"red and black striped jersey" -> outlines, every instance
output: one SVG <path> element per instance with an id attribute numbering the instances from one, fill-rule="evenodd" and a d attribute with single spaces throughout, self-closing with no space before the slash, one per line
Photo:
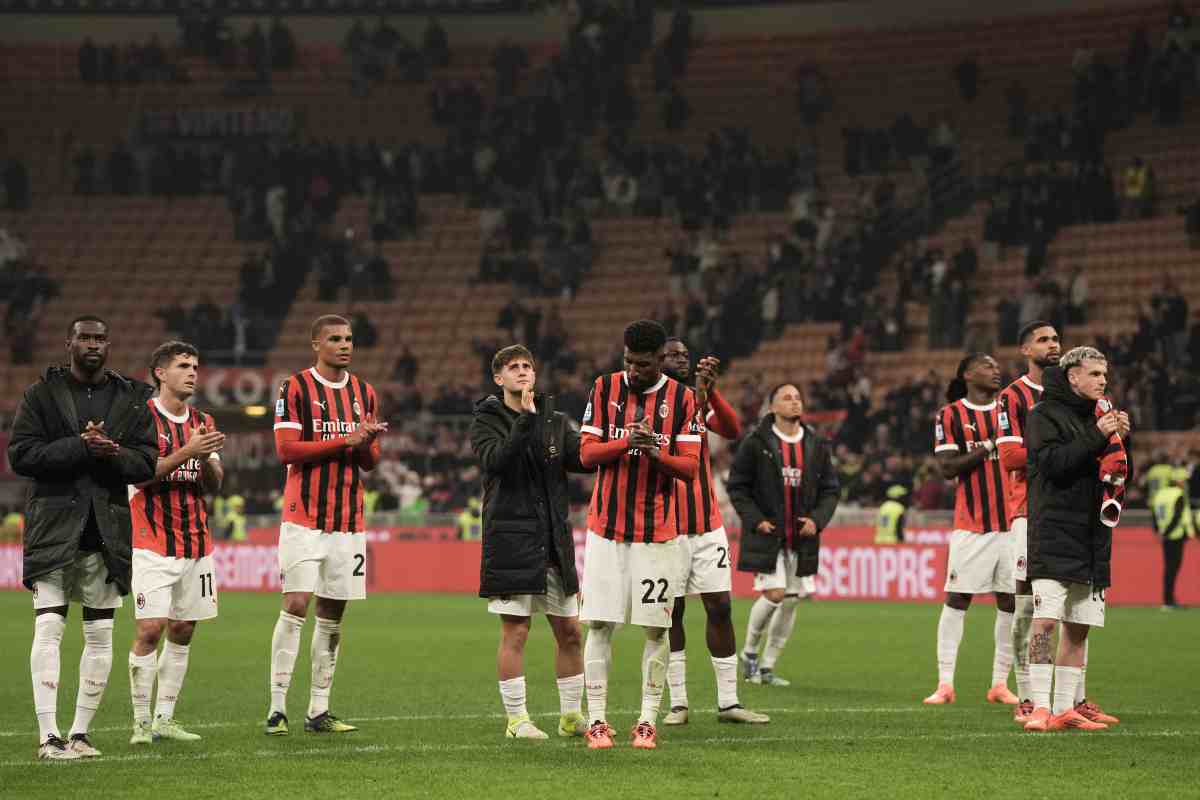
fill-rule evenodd
<path id="1" fill-rule="evenodd" d="M 372 386 L 349 372 L 337 383 L 326 380 L 313 367 L 289 377 L 281 386 L 275 410 L 275 431 L 290 429 L 300 431 L 300 441 L 322 441 L 346 436 L 356 431 L 366 415 L 377 413 L 377 397 Z M 288 465 L 284 498 L 283 521 L 326 532 L 355 532 L 363 530 L 363 501 L 364 489 L 353 451 L 343 450 L 336 455 L 321 461 Z"/>
<path id="2" fill-rule="evenodd" d="M 804 466 L 803 447 L 803 428 L 794 436 L 787 436 L 778 429 L 773 427 L 773 433 L 779 440 L 782 459 L 782 480 L 784 500 L 784 532 L 784 541 L 792 547 L 797 546 L 800 536 L 800 527 L 797 521 L 802 505 L 802 494 L 801 489 Z"/>
<path id="3" fill-rule="evenodd" d="M 978 533 L 1008 531 L 1004 477 L 997 448 L 980 464 L 968 473 L 960 474 L 957 479 L 954 525 L 955 529 Z M 984 405 L 975 405 L 964 398 L 941 408 L 935 423 L 935 452 L 969 452 L 985 440 L 997 439 L 997 401 Z"/>
<path id="4" fill-rule="evenodd" d="M 133 547 L 152 551 L 166 557 L 197 559 L 211 553 L 212 548 L 205 500 L 201 483 L 202 460 L 192 457 L 180 465 L 169 475 L 140 487 L 129 486 L 130 509 L 133 531 Z M 147 402 L 155 423 L 159 457 L 165 458 L 184 446 L 194 431 L 204 424 L 209 432 L 215 430 L 214 418 L 189 406 L 183 415 L 173 415 L 164 408 L 157 397 Z"/>
<path id="5" fill-rule="evenodd" d="M 1007 476 L 1007 512 L 1010 519 L 1027 517 L 1027 479 L 1024 465 L 1027 459 L 1023 435 L 1028 412 L 1042 397 L 1043 387 L 1033 382 L 1027 375 L 1023 375 L 1002 391 L 999 397 L 999 406 L 997 419 L 999 435 L 996 441 Z"/>
<path id="6" fill-rule="evenodd" d="M 693 481 L 676 481 L 676 507 L 678 530 L 679 534 L 700 535 L 723 527 L 723 521 L 712 478 L 711 456 L 706 427 L 697 421 L 697 429 L 700 434 L 700 451 L 699 472 Z"/>
<path id="7" fill-rule="evenodd" d="M 675 538 L 679 529 L 675 499 L 675 477 L 659 469 L 652 456 L 633 449 L 625 452 L 616 460 L 599 466 L 587 522 L 589 530 L 606 538 L 627 542 L 663 542 Z M 581 430 L 584 445 L 589 441 L 607 442 L 627 438 L 629 425 L 644 419 L 650 424 L 662 451 L 675 455 L 698 455 L 701 444 L 701 429 L 696 410 L 694 392 L 665 375 L 652 387 L 638 394 L 630 393 L 624 371 L 597 377 Z"/>

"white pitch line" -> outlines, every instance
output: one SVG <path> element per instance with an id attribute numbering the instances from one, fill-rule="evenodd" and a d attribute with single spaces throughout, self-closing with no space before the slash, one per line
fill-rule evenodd
<path id="1" fill-rule="evenodd" d="M 192 753 L 173 751 L 165 753 L 140 753 L 80 760 L 60 763 L 75 765 L 86 763 L 97 764 L 156 761 L 217 760 L 232 758 L 245 759 L 248 755 L 272 759 L 296 757 L 343 757 L 348 754 L 465 752 L 499 751 L 535 745 L 526 745 L 511 742 L 503 744 L 494 743 L 365 745 L 349 747 L 309 747 L 287 750 L 258 749 L 249 753 L 244 750 L 226 750 Z M 1014 730 L 1006 732 L 965 732 L 942 734 L 902 734 L 796 736 L 744 737 L 722 736 L 695 740 L 687 739 L 664 743 L 664 749 L 719 745 L 760 745 L 766 743 L 790 743 L 798 745 L 844 741 L 865 742 L 900 741 L 961 741 L 965 739 L 1040 739 Z M 1200 731 L 1167 730 L 1146 732 L 1116 732 L 1097 734 L 1099 738 L 1183 738 L 1200 737 Z M 38 762 L 32 758 L 0 762 L 0 768 L 27 768 L 35 764 L 42 766 L 59 766 L 59 762 Z M 565 742 L 540 746 L 562 749 L 577 748 Z"/>
<path id="2" fill-rule="evenodd" d="M 488 713 L 391 715 L 368 717 L 345 718 L 347 722 L 360 722 L 364 723 L 385 722 L 462 721 L 493 719 L 502 719 L 506 716 L 498 711 Z M 908 713 L 919 713 L 923 711 L 923 706 L 895 708 L 807 708 L 803 709 L 781 708 L 756 709 L 763 713 L 788 714 L 833 713 L 855 714 L 876 713 L 885 714 Z M 187 724 L 186 728 L 205 729 L 250 727 L 260 723 L 245 721 L 212 721 Z M 131 725 L 92 728 L 92 733 L 127 731 L 131 729 Z M 0 738 L 7 738 L 30 735 L 30 730 L 20 731 L 0 731 Z M 716 714 L 718 709 L 713 708 L 693 709 L 691 713 L 704 714 Z M 530 716 L 547 718 L 560 716 L 558 712 L 542 712 Z M 618 715 L 637 715 L 640 709 L 613 712 Z"/>
<path id="3" fill-rule="evenodd" d="M 921 705 L 899 707 L 856 707 L 770 708 L 754 709 L 762 713 L 782 715 L 832 714 L 896 714 L 925 713 L 934 714 L 938 712 Z M 492 720 L 503 719 L 505 715 L 499 712 L 484 713 L 387 715 L 382 716 L 345 718 L 348 723 L 371 723 Z M 217 721 L 189 723 L 185 727 L 200 730 L 251 727 L 258 726 L 258 721 Z M 1200 709 L 1122 709 L 1122 713 L 1132 714 L 1173 715 L 1200 715 Z M 91 733 L 107 733 L 131 730 L 131 725 L 95 727 Z M 17 731 L 0 731 L 0 738 L 9 738 L 32 735 L 32 729 Z M 693 714 L 717 714 L 717 708 L 691 708 Z M 550 718 L 559 716 L 559 712 L 541 712 L 529 715 L 535 718 Z M 634 709 L 612 712 L 617 716 L 637 715 L 641 710 Z"/>

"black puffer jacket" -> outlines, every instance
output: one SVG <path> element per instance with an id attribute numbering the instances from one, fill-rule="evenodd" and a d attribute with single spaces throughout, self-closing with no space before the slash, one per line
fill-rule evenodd
<path id="1" fill-rule="evenodd" d="M 760 573 L 773 571 L 784 539 L 778 534 L 766 535 L 756 531 L 759 523 L 766 519 L 775 524 L 777 532 L 783 530 L 784 494 L 781 444 L 772 431 L 775 419 L 773 414 L 768 414 L 754 431 L 745 437 L 738 449 L 727 484 L 729 496 L 740 518 L 742 527 L 737 567 L 739 571 Z M 801 481 L 802 503 L 796 515 L 811 518 L 817 526 L 818 536 L 801 538 L 798 551 L 799 561 L 797 575 L 804 576 L 817 574 L 819 561 L 819 534 L 829 523 L 837 507 L 840 489 L 837 473 L 833 468 L 829 443 L 806 425 L 802 445 L 804 465 Z"/>
<path id="2" fill-rule="evenodd" d="M 1043 376 L 1045 391 L 1041 401 L 1029 411 L 1025 434 L 1028 457 L 1028 573 L 1030 580 L 1038 578 L 1089 584 L 1097 588 L 1110 586 L 1112 531 L 1100 521 L 1103 487 L 1099 475 L 1099 460 L 1109 440 L 1096 426 L 1095 402 L 1078 396 L 1071 389 L 1065 373 L 1057 367 L 1047 367 Z"/>
<path id="3" fill-rule="evenodd" d="M 27 504 L 24 543 L 23 583 L 30 589 L 35 579 L 74 562 L 90 510 L 94 511 L 110 583 L 115 582 L 123 595 L 129 592 L 131 573 L 131 524 L 128 500 L 128 485 L 146 482 L 154 477 L 158 453 L 154 426 L 147 404 L 152 388 L 109 371 L 106 376 L 116 384 L 116 395 L 104 427 L 110 437 L 121 446 L 117 454 L 109 458 L 92 458 L 84 445 L 67 367 L 51 367 L 41 379 L 26 390 L 15 417 L 7 456 L 14 472 L 33 480 Z"/>
<path id="4" fill-rule="evenodd" d="M 546 567 L 552 561 L 558 565 L 566 595 L 577 593 L 579 584 L 575 561 L 573 531 L 569 519 L 567 472 L 590 473 L 580 462 L 580 439 L 563 414 L 554 411 L 554 397 L 537 397 L 538 414 L 517 413 L 507 408 L 499 398 L 490 395 L 476 405 L 470 432 L 471 446 L 483 470 L 482 549 L 480 591 L 482 597 L 546 593 Z"/>

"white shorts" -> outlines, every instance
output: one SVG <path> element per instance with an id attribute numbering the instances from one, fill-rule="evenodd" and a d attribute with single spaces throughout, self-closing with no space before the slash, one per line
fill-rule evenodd
<path id="1" fill-rule="evenodd" d="M 721 528 L 694 536 L 681 535 L 677 539 L 677 553 L 680 565 L 680 572 L 674 588 L 676 597 L 691 595 L 727 592 L 731 591 L 732 585 L 728 538 L 725 529 Z"/>
<path id="2" fill-rule="evenodd" d="M 33 608 L 40 609 L 67 606 L 73 601 L 94 609 L 114 609 L 122 607 L 122 598 L 116 584 L 107 581 L 108 571 L 100 552 L 80 552 L 73 564 L 53 571 L 33 581 Z"/>
<path id="3" fill-rule="evenodd" d="M 560 571 L 555 567 L 548 567 L 547 572 L 547 590 L 545 595 L 526 594 L 490 597 L 488 603 L 488 613 L 520 617 L 530 617 L 536 614 L 544 614 L 550 616 L 570 618 L 579 616 L 578 594 L 565 596 Z"/>
<path id="4" fill-rule="evenodd" d="M 1024 517 L 1019 517 L 1011 521 L 1013 574 L 1014 581 L 1027 581 L 1027 554 L 1028 540 L 1027 536 L 1028 520 Z"/>
<path id="5" fill-rule="evenodd" d="M 755 573 L 753 591 L 760 592 L 783 589 L 787 595 L 793 595 L 803 598 L 813 595 L 815 591 L 815 575 L 797 576 L 799 556 L 795 551 L 781 546 L 778 556 L 774 573 Z"/>
<path id="6" fill-rule="evenodd" d="M 1103 590 L 1095 590 L 1090 585 L 1077 583 L 1067 583 L 1049 579 L 1034 579 L 1033 585 L 1034 618 L 1050 619 L 1100 628 L 1104 627 L 1105 611 L 1106 603 Z"/>
<path id="7" fill-rule="evenodd" d="M 297 592 L 314 593 L 319 597 L 336 600 L 361 600 L 366 598 L 366 534 L 362 532 L 353 533 L 339 532 L 326 533 L 284 521 L 280 528 L 278 553 L 282 593 Z"/>
<path id="8" fill-rule="evenodd" d="M 628 623 L 646 627 L 670 628 L 675 594 L 673 585 L 678 578 L 677 540 L 660 543 L 627 543 L 614 541 L 589 531 L 586 536 L 581 619 L 586 622 Z"/>
<path id="9" fill-rule="evenodd" d="M 134 548 L 132 562 L 132 593 L 135 600 L 135 619 L 168 619 L 180 621 L 197 621 L 215 618 L 218 612 L 214 561 L 211 554 L 198 559 L 177 558 L 164 556 L 147 549 Z"/>
<path id="10" fill-rule="evenodd" d="M 1011 593 L 1015 591 L 1012 550 L 1013 535 L 1009 531 L 980 534 L 957 530 L 951 533 L 945 591 L 964 594 Z"/>

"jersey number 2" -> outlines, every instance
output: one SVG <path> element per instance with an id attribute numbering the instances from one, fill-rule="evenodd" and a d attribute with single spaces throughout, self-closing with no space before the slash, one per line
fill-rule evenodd
<path id="1" fill-rule="evenodd" d="M 365 555 L 361 554 L 354 554 L 355 563 L 355 567 L 352 573 L 353 577 L 361 577 L 365 575 L 364 564 L 365 566 Z"/>
<path id="2" fill-rule="evenodd" d="M 656 581 L 652 579 L 644 579 L 640 582 L 646 587 L 642 600 L 643 604 L 665 603 L 668 602 L 666 595 L 670 583 L 665 579 L 659 579 Z M 653 598 L 653 594 L 657 584 L 659 590 L 657 599 Z"/>

